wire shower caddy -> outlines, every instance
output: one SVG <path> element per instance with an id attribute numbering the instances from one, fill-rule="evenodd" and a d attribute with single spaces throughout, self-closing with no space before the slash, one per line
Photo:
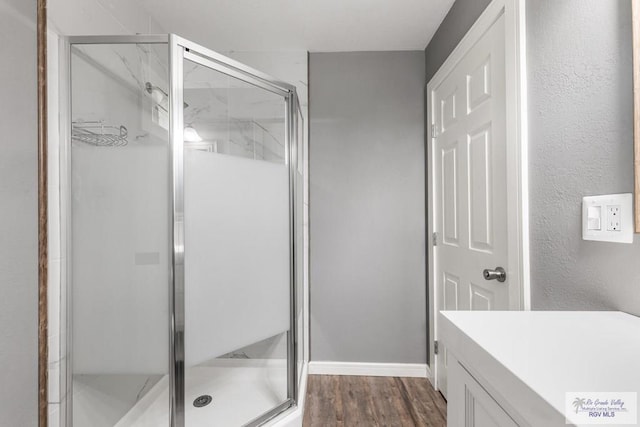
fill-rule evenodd
<path id="1" fill-rule="evenodd" d="M 104 147 L 116 147 L 128 145 L 128 129 L 124 126 L 114 126 L 106 125 L 101 121 L 78 121 L 72 123 L 72 140 L 95 146 Z"/>

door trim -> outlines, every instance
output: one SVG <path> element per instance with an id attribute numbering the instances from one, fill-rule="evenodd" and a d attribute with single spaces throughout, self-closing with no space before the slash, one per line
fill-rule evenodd
<path id="1" fill-rule="evenodd" d="M 38 323 L 38 427 L 48 427 L 49 381 L 48 375 L 49 357 L 49 329 L 48 314 L 49 310 L 48 291 L 49 273 L 48 269 L 49 259 L 48 205 L 49 201 L 48 188 L 49 184 L 48 177 L 48 151 L 47 66 L 47 0 L 38 0 L 36 4 L 37 46 L 37 114 L 38 126 L 37 130 L 38 180 Z"/>
<path id="2" fill-rule="evenodd" d="M 434 342 L 438 339 L 437 332 L 438 295 L 435 286 L 435 264 L 436 256 L 431 239 L 435 230 L 434 217 L 434 146 L 432 142 L 431 125 L 435 123 L 435 110 L 433 106 L 433 91 L 453 70 L 464 56 L 491 27 L 499 17 L 504 16 L 505 20 L 506 132 L 507 142 L 513 142 L 506 145 L 508 189 L 507 200 L 509 237 L 508 242 L 508 253 L 518 255 L 510 258 L 507 267 L 515 291 L 510 294 L 509 309 L 514 310 L 530 310 L 528 191 L 528 178 L 527 105 L 525 0 L 493 0 L 456 47 L 427 85 L 427 105 L 429 109 L 427 142 L 428 190 L 427 202 L 428 248 L 429 337 L 429 358 L 433 386 L 438 389 L 436 356 L 434 352 Z"/>

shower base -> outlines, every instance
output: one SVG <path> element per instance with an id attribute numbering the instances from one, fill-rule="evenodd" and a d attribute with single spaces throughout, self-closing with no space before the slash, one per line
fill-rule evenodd
<path id="1" fill-rule="evenodd" d="M 286 360 L 273 360 L 265 361 L 229 359 L 229 363 L 215 366 L 200 366 L 187 369 L 185 377 L 185 411 L 186 425 L 192 427 L 241 426 L 278 405 L 286 400 L 287 388 Z M 169 425 L 168 411 L 169 397 L 169 376 L 164 376 L 114 427 L 153 427 Z M 210 395 L 213 399 L 207 406 L 195 407 L 193 403 L 199 396 Z"/>

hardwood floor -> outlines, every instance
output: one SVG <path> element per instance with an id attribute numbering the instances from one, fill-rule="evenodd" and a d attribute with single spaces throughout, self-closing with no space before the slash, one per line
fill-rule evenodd
<path id="1" fill-rule="evenodd" d="M 303 423 L 303 427 L 416 427 L 420 426 L 439 427 L 446 427 L 446 402 L 440 394 L 434 390 L 427 379 L 417 378 L 373 377 L 339 376 L 309 375 Z"/>

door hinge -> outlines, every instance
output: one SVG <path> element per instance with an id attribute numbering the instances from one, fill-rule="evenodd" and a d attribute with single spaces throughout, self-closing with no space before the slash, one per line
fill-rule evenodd
<path id="1" fill-rule="evenodd" d="M 436 354 L 436 356 L 439 352 L 439 343 L 436 339 L 436 341 L 434 341 L 434 354 Z"/>
<path id="2" fill-rule="evenodd" d="M 436 124 L 432 124 L 431 127 L 431 138 L 433 139 L 437 138 L 437 128 Z"/>
<path id="3" fill-rule="evenodd" d="M 437 244 L 438 236 L 437 232 L 434 232 L 432 238 L 432 242 L 433 246 L 437 246 L 438 242 Z"/>

